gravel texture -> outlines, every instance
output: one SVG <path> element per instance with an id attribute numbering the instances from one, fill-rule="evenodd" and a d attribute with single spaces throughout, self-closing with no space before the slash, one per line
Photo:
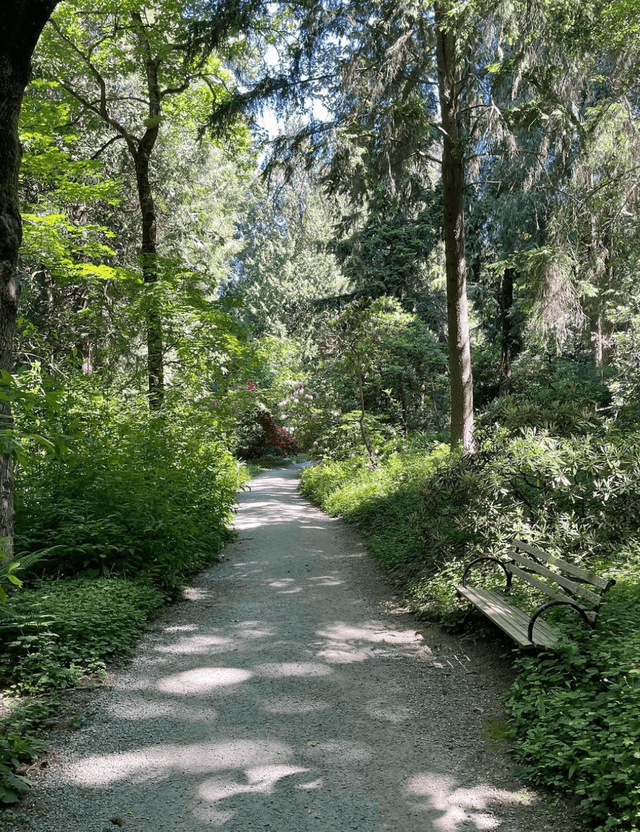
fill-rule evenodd
<path id="1" fill-rule="evenodd" d="M 10 826 L 18 832 L 95 832 L 122 828 L 127 832 L 260 832 L 479 832 L 576 832 L 580 828 L 570 807 L 534 792 L 516 779 L 501 734 L 500 695 L 512 679 L 511 649 L 495 636 L 456 640 L 435 628 L 425 629 L 396 603 L 354 531 L 310 506 L 297 492 L 297 466 L 259 475 L 241 496 L 236 525 L 239 537 L 225 551 L 224 561 L 198 576 L 183 601 L 166 611 L 143 640 L 130 666 L 99 690 L 75 692 L 70 701 L 80 719 L 79 729 L 54 731 L 52 751 L 32 772 L 37 782 Z"/>

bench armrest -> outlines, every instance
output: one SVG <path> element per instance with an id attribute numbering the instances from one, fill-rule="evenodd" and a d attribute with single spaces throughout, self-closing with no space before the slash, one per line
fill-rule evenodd
<path id="1" fill-rule="evenodd" d="M 511 585 L 512 577 L 511 573 L 504 562 L 497 558 L 489 556 L 481 556 L 471 561 L 466 567 L 463 573 L 462 580 L 462 585 L 466 587 L 466 579 L 471 568 L 476 564 L 483 561 L 490 561 L 499 565 L 505 573 L 506 581 L 506 589 L 509 589 Z"/>
<path id="2" fill-rule="evenodd" d="M 530 619 L 528 630 L 528 637 L 530 642 L 534 643 L 533 634 L 535 623 L 540 616 L 549 609 L 556 606 L 568 606 L 579 613 L 589 628 L 593 629 L 594 624 L 588 616 L 584 609 L 578 604 L 571 601 L 554 600 L 541 605 L 533 614 Z"/>

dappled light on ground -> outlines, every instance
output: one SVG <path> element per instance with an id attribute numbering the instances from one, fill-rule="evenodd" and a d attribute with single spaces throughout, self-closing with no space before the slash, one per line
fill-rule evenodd
<path id="1" fill-rule="evenodd" d="M 88 832 L 86 817 L 118 815 L 126 808 L 128 832 L 204 832 L 209 829 L 230 832 L 460 832 L 498 829 L 502 832 L 543 832 L 505 824 L 502 811 L 524 805 L 521 796 L 495 785 L 470 764 L 465 716 L 448 705 L 451 674 L 469 674 L 469 657 L 436 654 L 416 631 L 411 620 L 381 612 L 353 583 L 350 568 L 363 554 L 362 544 L 295 495 L 295 479 L 275 471 L 240 496 L 239 538 L 227 548 L 224 563 L 210 570 L 186 594 L 186 599 L 157 624 L 129 671 L 118 680 L 101 713 L 103 736 L 99 749 L 91 730 L 78 735 L 77 756 L 63 771 L 55 787 L 70 804 L 67 832 Z M 447 722 L 459 732 L 454 743 L 447 734 Z M 50 832 L 45 823 L 33 832 Z"/>
<path id="2" fill-rule="evenodd" d="M 239 531 L 260 528 L 270 525 L 279 525 L 300 519 L 300 510 L 298 506 L 293 506 L 289 508 L 285 509 L 277 505 L 276 501 L 265 501 L 255 504 L 256 511 L 248 518 L 239 517 L 234 525 Z"/>
<path id="3" fill-rule="evenodd" d="M 282 663 L 272 663 L 255 666 L 255 674 L 269 678 L 302 677 L 309 677 L 326 676 L 332 672 L 331 668 L 319 663 L 301 662 L 286 662 Z"/>
<path id="4" fill-rule="evenodd" d="M 521 805 L 528 803 L 532 798 L 526 793 L 497 790 L 487 786 L 478 786 L 471 788 L 461 788 L 455 779 L 446 775 L 431 772 L 412 776 L 407 787 L 407 794 L 411 797 L 423 799 L 415 805 L 428 813 L 435 811 L 442 815 L 433 822 L 433 828 L 439 832 L 456 832 L 460 824 L 465 824 L 468 829 L 470 822 L 478 830 L 490 830 L 498 828 L 502 822 L 490 811 L 496 804 Z"/>
<path id="5" fill-rule="evenodd" d="M 431 651 L 424 644 L 422 639 L 415 630 L 405 631 L 396 631 L 381 627 L 379 622 L 368 622 L 359 628 L 344 622 L 339 622 L 317 631 L 317 635 L 322 637 L 323 641 L 317 641 L 312 644 L 318 648 L 317 655 L 329 663 L 337 663 L 362 662 L 375 656 L 396 655 L 396 647 L 400 646 L 410 648 L 423 659 L 431 656 Z"/>
<path id="6" fill-rule="evenodd" d="M 205 653 L 210 654 L 216 651 L 216 648 L 221 652 L 226 649 L 231 641 L 231 639 L 214 636 L 198 636 L 185 637 L 174 644 L 166 645 L 162 645 L 156 648 L 159 652 L 180 653 Z"/>
<path id="7" fill-rule="evenodd" d="M 205 781 L 199 789 L 199 793 L 208 804 L 204 811 L 200 810 L 196 813 L 204 820 L 220 825 L 228 820 L 234 815 L 236 810 L 228 811 L 219 811 L 215 807 L 219 802 L 240 795 L 272 795 L 275 790 L 276 784 L 284 778 L 307 773 L 307 769 L 299 767 L 282 765 L 264 766 L 246 769 L 241 778 L 229 774 Z M 316 788 L 322 786 L 319 780 L 309 784 L 298 784 L 296 788 Z"/>
<path id="8" fill-rule="evenodd" d="M 282 743 L 259 740 L 229 740 L 220 742 L 211 741 L 206 743 L 154 745 L 137 751 L 126 752 L 85 759 L 71 771 L 76 782 L 95 787 L 121 780 L 138 783 L 188 774 L 201 774 L 232 769 L 245 770 L 253 767 L 285 762 L 291 758 L 291 748 Z"/>
<path id="9" fill-rule="evenodd" d="M 157 685 L 160 691 L 182 695 L 198 694 L 222 687 L 238 684 L 250 678 L 252 673 L 244 669 L 220 667 L 207 667 L 183 672 L 160 680 Z"/>

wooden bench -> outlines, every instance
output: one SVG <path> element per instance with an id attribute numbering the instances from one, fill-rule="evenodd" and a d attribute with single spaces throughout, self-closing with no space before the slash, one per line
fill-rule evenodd
<path id="1" fill-rule="evenodd" d="M 516 642 L 521 648 L 530 649 L 536 647 L 554 649 L 559 639 L 557 631 L 540 617 L 548 609 L 559 606 L 568 606 L 575 610 L 589 627 L 594 628 L 606 590 L 616 583 L 614 579 L 601 578 L 544 551 L 519 540 L 515 540 L 505 559 L 486 556 L 474 559 L 465 568 L 461 582 L 456 588 L 457 592 L 482 612 Z M 514 577 L 524 580 L 550 599 L 541 605 L 531 614 L 511 603 L 509 597 Z M 474 587 L 467 584 L 471 569 L 483 562 L 494 562 L 503 570 L 507 585 L 501 590 Z"/>

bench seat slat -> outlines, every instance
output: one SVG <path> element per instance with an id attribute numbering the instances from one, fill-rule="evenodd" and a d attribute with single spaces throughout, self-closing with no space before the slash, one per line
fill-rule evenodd
<path id="1" fill-rule="evenodd" d="M 515 551 L 510 554 L 517 562 L 528 569 L 534 570 L 537 574 L 553 582 L 569 591 L 569 592 L 579 596 L 587 601 L 592 605 L 598 607 L 601 602 L 601 597 L 587 588 L 576 583 L 541 565 L 534 562 Z M 511 571 L 541 589 L 549 595 L 555 597 L 559 594 L 542 582 L 530 580 L 526 573 L 514 566 L 507 566 Z"/>
<path id="2" fill-rule="evenodd" d="M 558 638 L 553 628 L 540 619 L 536 623 L 534 630 L 534 645 L 528 640 L 528 630 L 530 617 L 527 613 L 508 603 L 500 593 L 491 590 L 459 585 L 455 589 L 484 613 L 491 620 L 510 637 L 524 648 L 535 646 L 540 646 L 552 648 L 557 642 Z"/>
<path id="3" fill-rule="evenodd" d="M 514 540 L 513 544 L 514 550 L 520 550 L 532 556 L 552 565 L 556 565 L 564 571 L 583 581 L 591 584 L 601 589 L 606 590 L 611 586 L 611 579 L 603 578 L 585 570 L 558 557 L 519 540 Z M 511 551 L 509 555 L 514 554 Z"/>

